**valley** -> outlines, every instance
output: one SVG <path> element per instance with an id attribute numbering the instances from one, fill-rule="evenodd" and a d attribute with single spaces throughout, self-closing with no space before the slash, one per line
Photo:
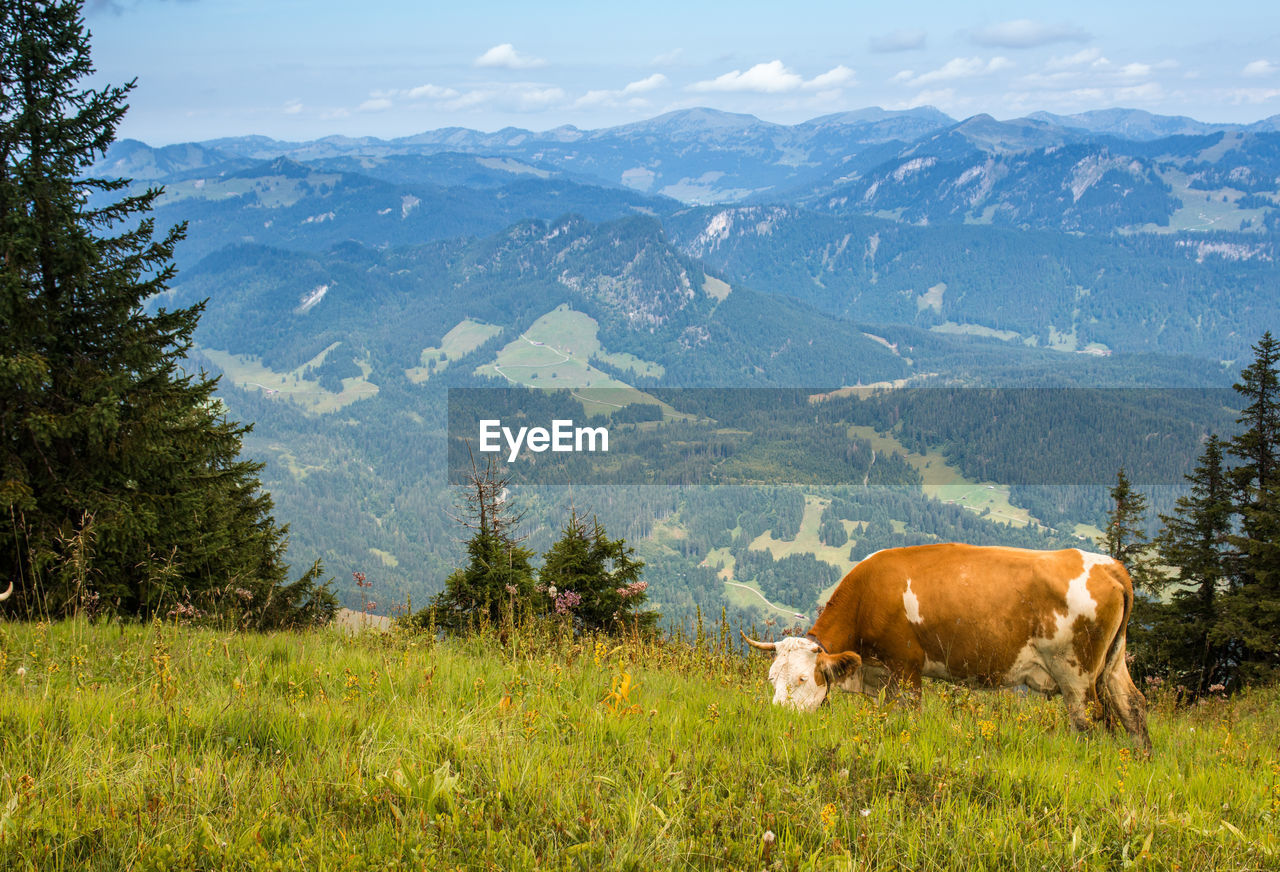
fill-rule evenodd
<path id="1" fill-rule="evenodd" d="M 656 603 L 673 621 L 695 609 L 809 615 L 842 573 L 869 549 L 950 538 L 1051 548 L 1095 535 L 1106 500 L 1106 476 L 1122 463 L 1150 479 L 1155 509 L 1169 506 L 1203 432 L 1231 423 L 1210 400 L 1160 402 L 1134 394 L 1123 420 L 1154 433 L 1190 420 L 1157 459 L 1125 439 L 1084 468 L 1085 455 L 1051 468 L 999 434 L 957 430 L 925 396 L 903 393 L 902 414 L 858 385 L 1163 389 L 1227 387 L 1259 324 L 1280 323 L 1276 257 L 1275 123 L 1193 128 L 1138 114 L 1104 118 L 954 119 L 925 109 L 848 113 L 788 127 L 709 110 L 690 110 L 615 129 L 497 136 L 472 132 L 298 144 L 236 139 L 154 149 L 136 142 L 116 143 L 101 168 L 166 188 L 157 220 L 190 222 L 168 306 L 208 300 L 191 361 L 224 374 L 222 401 L 256 428 L 246 442 L 291 529 L 296 560 L 323 559 L 335 575 L 375 567 L 383 602 L 425 599 L 457 556 L 444 461 L 449 391 L 494 387 L 547 391 L 639 441 L 636 456 L 590 472 L 573 486 L 519 485 L 534 551 L 552 539 L 556 514 L 568 499 L 637 544 Z M 804 433 L 786 404 L 734 391 L 798 386 L 841 397 L 838 416 Z M 1113 401 L 1070 393 L 1026 414 L 1117 418 Z M 1096 438 L 1077 424 L 1063 428 L 1053 451 L 1072 451 Z M 688 386 L 721 390 L 720 400 L 670 392 Z M 666 456 L 647 476 L 665 487 L 636 483 L 636 473 Z M 977 428 L 984 413 L 953 416 Z"/>

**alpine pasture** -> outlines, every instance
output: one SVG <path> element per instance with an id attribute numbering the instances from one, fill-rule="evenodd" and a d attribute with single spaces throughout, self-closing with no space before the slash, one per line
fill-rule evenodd
<path id="1" fill-rule="evenodd" d="M 560 623 L 493 628 L 439 643 L 428 634 L 318 631 L 250 634 L 167 623 L 125 624 L 80 620 L 0 625 L 0 868 L 17 870 L 620 869 L 1253 869 L 1280 868 L 1280 754 L 1276 741 L 1280 694 L 1274 687 L 1177 710 L 1163 688 L 1147 686 L 1154 755 L 1147 760 L 1119 734 L 1073 732 L 1058 701 L 926 683 L 922 710 L 840 693 L 813 715 L 771 706 L 765 656 L 746 657 L 731 647 L 732 629 L 655 641 L 575 637 Z"/>

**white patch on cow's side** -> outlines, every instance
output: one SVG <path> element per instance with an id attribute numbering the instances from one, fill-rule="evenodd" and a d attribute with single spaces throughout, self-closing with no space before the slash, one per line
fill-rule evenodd
<path id="1" fill-rule="evenodd" d="M 1075 661 L 1074 641 L 1074 629 L 1077 619 L 1083 617 L 1091 621 L 1097 618 L 1097 602 L 1088 589 L 1088 578 L 1096 566 L 1112 563 L 1112 557 L 1078 550 L 1083 562 L 1081 573 L 1070 580 L 1065 596 L 1066 612 L 1054 612 L 1054 634 L 1050 637 L 1030 638 L 1020 651 L 1003 679 L 1004 686 L 1024 685 L 1046 694 L 1063 689 L 1061 685 L 1064 681 L 1071 685 L 1071 695 L 1085 692 L 1079 688 L 1087 688 L 1089 678 L 1082 665 Z"/>
<path id="2" fill-rule="evenodd" d="M 1070 658 L 1074 637 L 1073 628 L 1077 619 L 1083 616 L 1091 621 L 1097 618 L 1097 603 L 1088 589 L 1088 579 L 1094 566 L 1112 563 L 1112 557 L 1077 550 L 1084 563 L 1081 573 L 1070 580 L 1066 594 L 1066 613 L 1055 613 L 1055 634 L 1050 640 L 1031 640 L 1055 659 Z"/>
<path id="3" fill-rule="evenodd" d="M 911 579 L 908 577 L 905 591 L 903 595 L 903 602 L 906 615 L 909 622 L 919 625 L 923 623 L 919 607 L 919 602 L 918 598 L 911 588 Z"/>
<path id="4" fill-rule="evenodd" d="M 1094 620 L 1097 615 L 1097 604 L 1088 589 L 1087 582 L 1092 570 L 1095 566 L 1112 563 L 1110 556 L 1077 550 L 1083 561 L 1083 568 L 1080 575 L 1071 580 L 1067 593 L 1067 605 L 1071 619 L 1082 615 Z"/>

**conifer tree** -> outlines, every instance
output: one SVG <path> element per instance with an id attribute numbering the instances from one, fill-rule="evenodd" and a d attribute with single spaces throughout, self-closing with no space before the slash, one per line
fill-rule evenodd
<path id="1" fill-rule="evenodd" d="M 148 214 L 160 192 L 127 193 L 129 181 L 88 175 L 113 140 L 134 83 L 93 90 L 79 84 L 92 73 L 89 42 L 77 1 L 11 0 L 0 5 L 0 509 L 0 567 L 18 582 L 19 604 L 34 613 L 63 614 L 88 594 L 124 614 L 151 614 L 179 604 L 243 612 L 245 623 L 264 625 L 323 619 L 336 606 L 331 594 L 316 583 L 318 564 L 294 584 L 285 584 L 285 531 L 271 517 L 272 500 L 259 490 L 259 465 L 238 458 L 246 428 L 229 420 L 214 394 L 215 381 L 181 369 L 203 306 L 150 312 L 145 305 L 173 280 L 172 254 L 185 229 L 178 225 L 158 237 Z"/>
<path id="2" fill-rule="evenodd" d="M 1157 583 L 1157 575 L 1148 552 L 1151 544 L 1144 527 L 1144 517 L 1147 510 L 1147 500 L 1143 494 L 1133 489 L 1125 471 L 1122 467 L 1118 472 L 1116 484 L 1109 493 L 1114 504 L 1101 540 L 1107 554 L 1123 563 L 1128 570 L 1136 587 L 1148 588 Z"/>
<path id="3" fill-rule="evenodd" d="M 483 469 L 473 468 L 469 478 L 459 523 L 471 532 L 466 545 L 468 564 L 454 571 L 446 580 L 444 590 L 436 596 L 428 607 L 413 618 L 420 625 L 432 624 L 446 630 L 462 630 L 477 623 L 496 623 L 520 610 L 528 611 L 534 599 L 534 573 L 530 561 L 534 553 L 520 544 L 515 532 L 522 518 L 507 498 L 509 475 L 499 471 L 491 456 Z"/>
<path id="4" fill-rule="evenodd" d="M 1148 666 L 1163 672 L 1192 699 L 1203 695 L 1216 685 L 1229 686 L 1239 653 L 1230 642 L 1219 636 L 1222 600 L 1230 589 L 1232 557 L 1230 539 L 1234 509 L 1229 475 L 1224 463 L 1224 445 L 1217 436 L 1210 436 L 1195 471 L 1187 477 L 1191 493 L 1176 500 L 1174 514 L 1161 516 L 1163 527 L 1155 542 L 1162 563 L 1172 568 L 1173 575 L 1165 582 L 1164 591 L 1167 601 L 1154 608 L 1146 641 Z"/>
<path id="5" fill-rule="evenodd" d="M 658 613 L 643 610 L 647 597 L 647 583 L 640 580 L 644 562 L 634 558 L 634 550 L 623 539 L 611 540 L 597 518 L 589 525 L 571 509 L 571 515 L 559 538 L 546 553 L 538 584 L 551 596 L 555 612 L 571 615 L 580 628 L 591 630 L 650 629 L 657 623 Z"/>
<path id="6" fill-rule="evenodd" d="M 1245 429 L 1231 441 L 1230 452 L 1241 461 L 1232 471 L 1240 520 L 1239 535 L 1234 539 L 1239 555 L 1236 585 L 1223 604 L 1224 617 L 1218 631 L 1219 639 L 1236 641 L 1240 647 L 1240 675 L 1246 681 L 1270 681 L 1280 677 L 1280 344 L 1268 330 L 1254 347 L 1255 361 L 1243 370 L 1235 388 L 1247 402 L 1238 421 Z"/>

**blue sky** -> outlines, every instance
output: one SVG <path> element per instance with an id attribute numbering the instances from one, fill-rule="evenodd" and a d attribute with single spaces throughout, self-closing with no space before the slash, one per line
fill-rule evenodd
<path id="1" fill-rule="evenodd" d="M 1215 121 L 1251 121 L 1280 113 L 1280 15 L 1269 2 L 1080 2 L 1073 5 L 1014 3 L 739 2 L 718 4 L 661 0 L 625 5 L 594 2 L 331 2 L 320 0 L 90 0 L 86 12 L 100 82 L 139 81 L 120 135 L 159 144 L 252 133 L 299 140 L 334 134 L 391 137 L 452 125 L 488 130 L 511 126 L 542 130 L 565 124 L 591 128 L 636 121 L 678 108 L 708 106 L 785 123 L 873 105 L 896 109 L 928 103 L 959 118 L 983 112 L 1007 119 L 1040 109 L 1062 113 L 1121 106 Z"/>

